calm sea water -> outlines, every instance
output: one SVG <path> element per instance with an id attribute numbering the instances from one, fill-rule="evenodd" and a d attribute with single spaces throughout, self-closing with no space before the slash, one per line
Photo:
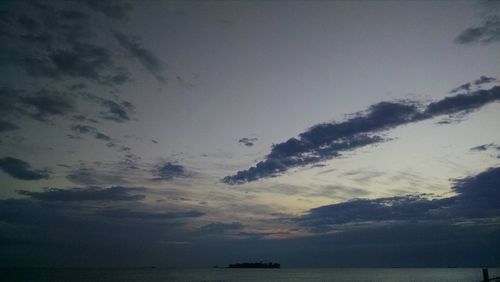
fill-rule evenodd
<path id="1" fill-rule="evenodd" d="M 403 282 L 463 282 L 476 282 L 482 280 L 482 272 L 480 268 L 399 268 L 395 269 L 389 268 L 332 268 L 316 269 L 312 268 L 276 269 L 26 269 L 1 269 L 0 281 L 31 281 L 35 282 L 44 281 L 56 282 L 61 281 L 89 282 L 102 281 L 122 281 L 126 282 L 133 281 L 183 281 L 199 282 L 232 281 L 271 281 L 275 282 L 282 281 L 347 281 L 351 282 L 366 281 Z M 500 268 L 489 268 L 490 278 L 500 276 Z"/>

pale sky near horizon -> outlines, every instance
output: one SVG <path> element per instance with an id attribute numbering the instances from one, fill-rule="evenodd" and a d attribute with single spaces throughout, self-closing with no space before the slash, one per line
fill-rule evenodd
<path id="1" fill-rule="evenodd" d="M 217 242 L 248 239 L 271 240 L 328 234 L 350 229 L 364 218 L 343 221 L 327 230 L 316 221 L 302 223 L 318 208 L 359 201 L 420 195 L 427 201 L 459 197 L 463 192 L 456 182 L 498 167 L 500 156 L 500 109 L 498 89 L 500 74 L 500 7 L 496 1 L 164 1 L 66 1 L 3 1 L 0 5 L 1 26 L 0 117 L 0 208 L 8 215 L 13 202 L 25 207 L 28 213 L 41 207 L 47 214 L 60 213 L 75 206 L 75 218 L 61 220 L 60 225 L 36 226 L 43 230 L 65 230 L 76 217 L 103 222 L 121 217 L 128 223 L 157 231 L 145 248 L 151 252 L 157 242 L 175 247 L 204 242 L 203 231 Z M 392 107 L 364 123 L 380 127 L 337 138 L 316 146 L 315 137 L 307 140 L 297 137 L 318 124 L 333 122 L 351 128 L 348 120 L 375 112 L 371 106 L 384 101 L 400 105 L 416 105 L 420 114 L 425 114 L 428 104 L 459 95 L 481 95 L 480 88 L 489 91 L 492 100 L 475 102 L 423 116 L 415 113 L 386 122 L 385 115 L 393 115 Z M 30 227 L 30 219 L 0 217 L 0 227 L 9 231 L 4 240 L 23 237 L 19 222 Z M 303 140 L 300 149 L 275 149 L 293 137 Z M 280 167 L 259 168 L 255 180 L 250 168 L 261 162 L 274 165 L 277 160 Z M 150 257 L 179 265 L 178 258 L 155 254 Z M 321 158 L 299 165 L 286 162 L 317 155 Z M 343 145 L 337 157 L 325 151 L 325 147 Z M 395 218 L 367 218 L 375 226 Z M 12 244 L 8 251 L 20 258 L 24 252 Z M 366 145 L 355 145 L 356 140 L 381 136 L 381 140 L 370 139 Z M 498 229 L 498 208 L 488 217 Z M 147 232 L 129 236 L 133 238 L 150 238 Z M 328 222 L 339 222 L 335 215 L 329 215 Z M 75 237 L 94 247 L 92 240 Z M 159 220 L 171 227 L 161 230 Z M 19 258 L 19 264 L 31 261 Z M 40 257 L 51 257 L 41 251 Z"/>

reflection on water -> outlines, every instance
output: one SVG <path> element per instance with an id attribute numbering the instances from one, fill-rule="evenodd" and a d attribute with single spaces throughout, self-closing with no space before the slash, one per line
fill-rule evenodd
<path id="1" fill-rule="evenodd" d="M 104 281 L 194 281 L 274 281 L 347 281 L 351 282 L 366 281 L 405 282 L 430 282 L 434 281 L 445 282 L 470 282 L 482 280 L 482 273 L 480 268 L 399 268 L 395 269 L 389 268 L 326 268 L 316 269 L 312 268 L 278 269 L 163 269 L 159 268 L 143 269 L 44 269 L 20 268 L 16 269 L 1 269 L 0 281 L 31 281 L 35 282 L 44 281 L 51 282 L 66 281 L 87 282 Z M 490 277 L 500 276 L 500 268 L 490 268 Z"/>

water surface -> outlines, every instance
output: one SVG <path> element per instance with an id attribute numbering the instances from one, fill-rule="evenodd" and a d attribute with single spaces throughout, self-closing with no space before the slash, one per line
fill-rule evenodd
<path id="1" fill-rule="evenodd" d="M 112 282 L 117 281 L 131 282 L 140 281 L 194 282 L 239 281 L 270 281 L 274 282 L 285 281 L 339 281 L 358 282 L 362 281 L 409 282 L 472 282 L 482 280 L 482 272 L 480 268 L 305 268 L 261 269 L 164 269 L 160 268 L 140 269 L 129 268 L 119 269 L 47 269 L 19 268 L 17 269 L 2 269 L 1 281 L 16 281 L 51 282 L 68 281 L 83 282 L 108 281 Z M 489 268 L 490 278 L 500 276 L 500 268 Z"/>

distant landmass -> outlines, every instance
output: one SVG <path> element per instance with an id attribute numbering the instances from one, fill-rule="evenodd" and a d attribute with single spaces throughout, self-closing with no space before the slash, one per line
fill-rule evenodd
<path id="1" fill-rule="evenodd" d="M 269 262 L 267 263 L 260 261 L 262 262 L 257 262 L 251 263 L 247 262 L 241 263 L 229 264 L 227 268 L 280 268 L 280 264 L 278 263 Z"/>

